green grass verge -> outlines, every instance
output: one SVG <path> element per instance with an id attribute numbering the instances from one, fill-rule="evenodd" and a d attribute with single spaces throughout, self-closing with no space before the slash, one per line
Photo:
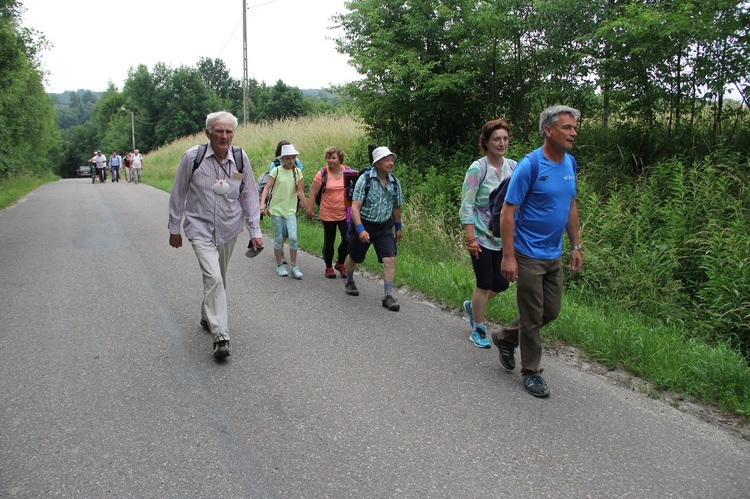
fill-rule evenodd
<path id="1" fill-rule="evenodd" d="M 61 178 L 51 173 L 39 176 L 22 176 L 5 179 L 0 179 L 0 209 L 3 209 L 13 204 L 30 192 L 42 185 L 59 180 Z"/>

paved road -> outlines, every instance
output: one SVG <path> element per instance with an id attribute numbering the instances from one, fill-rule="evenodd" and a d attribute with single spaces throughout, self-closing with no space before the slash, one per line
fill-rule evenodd
<path id="1" fill-rule="evenodd" d="M 554 393 L 545 401 L 528 396 L 516 375 L 502 370 L 495 350 L 481 351 L 469 345 L 467 320 L 401 295 L 402 312 L 391 313 L 380 306 L 381 284 L 359 277 L 359 298 L 344 296 L 342 280 L 323 279 L 320 259 L 301 254 L 302 282 L 275 276 L 270 250 L 251 261 L 242 255 L 248 236 L 243 234 L 230 267 L 229 293 L 233 356 L 223 365 L 211 359 L 211 338 L 198 327 L 201 282 L 192 249 L 173 250 L 167 244 L 167 194 L 142 184 L 93 184 L 74 178 L 46 185 L 0 215 L 0 497 L 223 497 L 681 497 L 720 498 L 747 497 L 750 490 L 750 445 L 669 406 L 545 356 L 545 373 Z"/>

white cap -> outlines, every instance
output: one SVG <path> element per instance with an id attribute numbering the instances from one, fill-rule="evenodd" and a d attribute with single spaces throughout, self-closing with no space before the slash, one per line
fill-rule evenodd
<path id="1" fill-rule="evenodd" d="M 295 148 L 293 145 L 289 144 L 290 145 L 283 145 L 281 149 L 281 153 L 280 155 L 281 157 L 288 156 L 299 155 L 299 153 Z"/>
<path id="2" fill-rule="evenodd" d="M 386 146 L 381 146 L 374 149 L 372 154 L 373 156 L 373 165 L 385 157 L 390 156 L 394 156 L 394 160 L 397 156 L 394 152 L 393 154 Z"/>

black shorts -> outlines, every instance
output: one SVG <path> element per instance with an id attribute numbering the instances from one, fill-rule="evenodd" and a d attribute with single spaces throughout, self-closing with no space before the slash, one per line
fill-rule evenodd
<path id="1" fill-rule="evenodd" d="M 397 248 L 393 229 L 394 225 L 393 220 L 389 220 L 383 223 L 368 222 L 363 220 L 362 223 L 370 237 L 370 243 L 364 243 L 360 241 L 359 236 L 352 222 L 349 232 L 348 241 L 348 249 L 349 255 L 355 263 L 361 263 L 365 258 L 367 252 L 371 244 L 374 246 L 378 258 L 378 262 L 382 263 L 383 258 L 395 257 L 397 253 Z"/>
<path id="2" fill-rule="evenodd" d="M 481 247 L 481 252 L 478 259 L 472 256 L 472 264 L 476 279 L 476 288 L 483 290 L 490 290 L 499 293 L 508 289 L 509 283 L 502 275 L 501 271 L 502 257 L 502 249 L 496 251 Z"/>

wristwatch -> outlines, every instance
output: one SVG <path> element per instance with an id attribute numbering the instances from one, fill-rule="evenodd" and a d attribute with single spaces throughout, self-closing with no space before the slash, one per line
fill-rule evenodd
<path id="1" fill-rule="evenodd" d="M 582 250 L 582 246 L 580 245 L 574 245 L 576 246 L 572 246 L 571 251 L 576 250 L 580 252 Z"/>

